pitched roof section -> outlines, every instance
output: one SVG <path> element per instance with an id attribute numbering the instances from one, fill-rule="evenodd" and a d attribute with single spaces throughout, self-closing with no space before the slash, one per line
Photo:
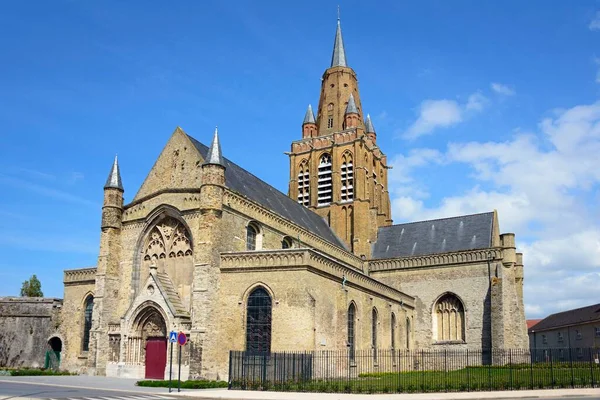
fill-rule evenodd
<path id="1" fill-rule="evenodd" d="M 401 224 L 379 228 L 377 241 L 373 246 L 372 259 L 378 259 L 417 256 L 476 249 L 488 248 L 492 246 L 492 233 L 494 212 L 470 215 L 435 220 L 423 221 Z"/>
<path id="2" fill-rule="evenodd" d="M 347 67 L 345 50 L 342 37 L 340 20 L 338 17 L 336 31 L 334 43 L 334 47 L 332 56 L 331 67 L 341 66 L 343 67 Z"/>
<path id="3" fill-rule="evenodd" d="M 600 321 L 600 303 L 580 308 L 553 314 L 547 317 L 532 327 L 529 331 L 539 331 L 557 328 L 566 326 L 589 323 L 596 321 Z"/>
<path id="4" fill-rule="evenodd" d="M 335 234 L 323 218 L 293 200 L 289 197 L 226 158 L 222 157 L 221 159 L 225 168 L 225 183 L 228 188 L 271 210 L 283 217 L 306 229 L 319 236 L 325 240 L 341 248 L 346 249 L 345 245 Z M 209 149 L 203 144 L 190 136 L 188 136 L 199 152 L 205 160 Z"/>

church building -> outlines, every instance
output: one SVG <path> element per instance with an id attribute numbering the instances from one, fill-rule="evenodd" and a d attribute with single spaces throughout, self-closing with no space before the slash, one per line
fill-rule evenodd
<path id="1" fill-rule="evenodd" d="M 99 253 L 96 267 L 64 271 L 64 301 L 57 335 L 62 341 L 62 368 L 90 374 L 138 378 L 168 378 L 168 332 L 183 332 L 190 341 L 183 348 L 182 378 L 228 379 L 229 350 L 242 350 L 263 354 L 286 351 L 348 350 L 350 357 L 358 350 L 399 349 L 495 349 L 528 347 L 523 302 L 523 255 L 516 252 L 514 233 L 500 234 L 497 211 L 393 225 L 391 212 L 386 155 L 378 145 L 375 125 L 363 107 L 356 73 L 348 64 L 338 19 L 331 64 L 323 74 L 318 107 L 308 107 L 297 138 L 291 138 L 289 188 L 286 195 L 227 158 L 227 148 L 221 148 L 218 132 L 201 134 L 208 146 L 176 127 L 132 202 L 123 204 L 124 186 L 116 157 L 104 188 Z"/>

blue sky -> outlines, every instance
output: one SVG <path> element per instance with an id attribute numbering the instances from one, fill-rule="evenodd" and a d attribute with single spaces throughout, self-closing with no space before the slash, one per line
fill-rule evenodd
<path id="1" fill-rule="evenodd" d="M 130 202 L 176 125 L 206 144 L 218 124 L 224 155 L 283 191 L 287 191 L 288 159 L 283 153 L 301 134 L 301 122 L 308 103 L 317 104 L 321 77 L 331 58 L 337 2 L 323 1 L 285 2 L 257 2 L 59 1 L 4 2 L 0 20 L 0 187 L 0 251 L 0 295 L 17 295 L 23 281 L 36 272 L 47 296 L 62 297 L 62 270 L 95 265 L 98 249 L 102 188 L 115 153 L 119 154 L 126 200 Z M 342 26 L 348 62 L 358 74 L 363 108 L 372 115 L 379 144 L 394 167 L 389 179 L 395 223 L 499 209 L 501 230 L 516 232 L 519 249 L 525 251 L 525 297 L 527 317 L 540 317 L 552 312 L 598 302 L 597 289 L 600 276 L 600 161 L 600 1 L 507 1 L 490 2 L 456 1 L 396 2 L 341 1 Z"/>

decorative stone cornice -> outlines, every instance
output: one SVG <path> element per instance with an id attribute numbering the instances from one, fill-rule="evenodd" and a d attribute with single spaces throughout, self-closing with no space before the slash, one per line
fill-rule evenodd
<path id="1" fill-rule="evenodd" d="M 301 242 L 318 249 L 321 248 L 333 257 L 337 258 L 351 267 L 364 272 L 363 263 L 361 259 L 350 252 L 336 246 L 310 231 L 303 228 L 260 205 L 228 189 L 224 191 L 224 205 L 225 207 L 245 214 L 259 222 L 263 222 L 274 228 L 279 230 L 295 238 L 299 237 Z M 294 231 L 293 235 L 289 233 Z"/>
<path id="2" fill-rule="evenodd" d="M 94 283 L 96 275 L 97 267 L 91 267 L 93 268 L 88 268 L 69 270 L 64 270 L 64 275 L 63 284 L 81 284 Z"/>
<path id="3" fill-rule="evenodd" d="M 252 270 L 292 270 L 304 269 L 329 278 L 340 283 L 346 278 L 345 285 L 368 293 L 374 296 L 383 297 L 392 302 L 404 305 L 409 308 L 414 308 L 414 297 L 408 295 L 382 283 L 357 270 L 341 261 L 312 249 L 289 249 L 239 252 L 229 252 L 221 254 L 221 272 Z"/>
<path id="4" fill-rule="evenodd" d="M 402 269 L 418 268 L 460 264 L 479 263 L 488 261 L 497 261 L 503 258 L 503 248 L 490 248 L 488 249 L 482 249 L 420 256 L 374 260 L 369 262 L 369 271 L 372 272 Z"/>

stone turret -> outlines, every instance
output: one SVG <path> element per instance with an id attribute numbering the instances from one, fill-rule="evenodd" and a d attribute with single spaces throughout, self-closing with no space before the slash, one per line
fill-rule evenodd
<path id="1" fill-rule="evenodd" d="M 349 97 L 348 104 L 347 104 L 344 116 L 345 120 L 345 126 L 344 124 L 345 129 L 357 127 L 359 123 L 359 114 L 352 92 Z"/>
<path id="2" fill-rule="evenodd" d="M 314 114 L 311 106 L 309 103 L 303 122 L 302 127 L 303 135 L 303 139 L 317 136 L 317 126 Z"/>
<path id="3" fill-rule="evenodd" d="M 100 375 L 105 375 L 108 358 L 108 352 L 104 350 L 108 348 L 108 323 L 118 323 L 119 317 L 114 313 L 118 307 L 121 252 L 121 239 L 123 207 L 123 196 L 124 192 L 119 169 L 118 159 L 115 155 L 114 162 L 104 186 L 104 200 L 102 210 L 100 245 L 94 292 L 94 304 L 92 326 L 90 333 L 90 343 L 87 364 L 89 368 L 88 373 Z"/>
<path id="4" fill-rule="evenodd" d="M 367 136 L 371 139 L 373 143 L 376 143 L 376 132 L 372 122 L 369 114 L 368 113 L 365 122 L 365 130 L 367 134 Z"/>
<path id="5" fill-rule="evenodd" d="M 216 375 L 210 375 L 211 367 L 206 360 L 215 360 L 219 353 L 219 338 L 213 334 L 218 328 L 217 290 L 220 278 L 220 256 L 222 240 L 222 221 L 223 199 L 225 188 L 225 179 L 226 163 L 222 156 L 218 132 L 215 127 L 214 136 L 201 168 L 200 200 L 199 204 L 200 212 L 195 239 L 193 284 L 190 347 L 190 379 L 206 378 L 211 379 L 217 379 Z"/>

